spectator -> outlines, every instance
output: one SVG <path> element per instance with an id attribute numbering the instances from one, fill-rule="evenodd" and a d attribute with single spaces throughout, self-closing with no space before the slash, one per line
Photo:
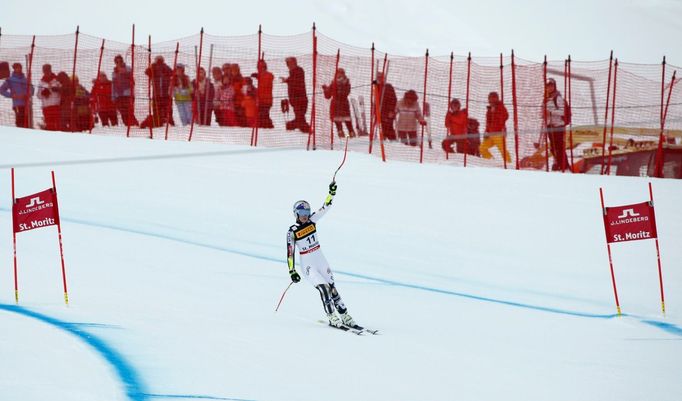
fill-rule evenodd
<path id="1" fill-rule="evenodd" d="M 15 114 L 15 127 L 29 128 L 29 119 L 27 107 L 30 103 L 29 97 L 33 95 L 34 89 L 32 85 L 29 85 L 28 81 L 22 71 L 22 65 L 19 63 L 14 63 L 12 66 L 13 71 L 11 76 L 7 78 L 0 87 L 0 95 L 12 99 L 12 107 Z"/>
<path id="2" fill-rule="evenodd" d="M 488 103 L 486 117 L 486 136 L 483 142 L 480 146 L 480 152 L 483 158 L 490 159 L 492 155 L 489 150 L 494 145 L 507 162 L 511 162 L 511 157 L 505 146 L 506 132 L 506 122 L 509 116 L 506 108 L 500 99 L 497 92 L 491 92 L 488 97 Z"/>
<path id="3" fill-rule="evenodd" d="M 38 93 L 37 97 L 40 99 L 42 108 L 44 122 L 46 130 L 57 131 L 61 129 L 61 98 L 62 86 L 53 72 L 50 64 L 44 64 L 42 68 L 43 76 L 38 85 Z"/>
<path id="4" fill-rule="evenodd" d="M 350 82 L 345 73 L 344 69 L 338 67 L 334 81 L 329 85 L 322 85 L 324 93 L 326 99 L 331 99 L 329 115 L 331 119 L 337 127 L 338 136 L 341 138 L 345 137 L 343 130 L 342 123 L 345 123 L 351 137 L 355 137 L 355 133 L 353 129 L 350 108 L 350 104 L 348 99 L 351 88 Z"/>
<path id="5" fill-rule="evenodd" d="M 222 78 L 223 80 L 220 86 L 216 91 L 216 100 L 213 104 L 218 106 L 215 112 L 217 121 L 220 126 L 236 126 L 237 124 L 234 103 L 234 91 L 231 80 L 230 75 L 224 74 Z"/>
<path id="6" fill-rule="evenodd" d="M 396 134 L 394 129 L 395 111 L 397 103 L 397 98 L 395 90 L 391 84 L 386 83 L 384 74 L 378 71 L 376 82 L 378 86 L 378 99 L 375 99 L 375 102 L 379 102 L 380 106 L 381 122 L 381 127 L 384 139 L 393 141 L 397 139 Z"/>
<path id="7" fill-rule="evenodd" d="M 172 104 L 170 96 L 170 89 L 172 74 L 172 69 L 166 64 L 163 56 L 157 55 L 153 64 L 145 70 L 145 74 L 150 77 L 152 83 L 153 95 L 152 114 L 154 117 L 155 126 L 159 126 L 166 123 L 167 118 L 169 123 L 174 125 L 172 114 Z"/>
<path id="8" fill-rule="evenodd" d="M 481 143 L 479 129 L 480 124 L 478 120 L 472 118 L 468 118 L 467 123 L 467 131 L 468 141 L 467 145 L 468 149 L 468 153 L 475 156 L 480 156 L 480 145 Z"/>
<path id="9" fill-rule="evenodd" d="M 243 99 L 244 95 L 242 89 L 244 85 L 244 79 L 240 71 L 240 65 L 235 63 L 230 65 L 230 72 L 231 80 L 234 92 L 234 108 L 238 126 L 245 127 L 247 126 L 245 111 L 242 104 Z"/>
<path id="10" fill-rule="evenodd" d="M 425 121 L 418 103 L 418 96 L 414 90 L 408 90 L 404 95 L 403 99 L 398 102 L 396 107 L 397 121 L 397 132 L 399 140 L 403 143 L 412 146 L 417 146 L 418 142 L 417 135 L 418 124 L 425 125 L 427 121 Z"/>
<path id="11" fill-rule="evenodd" d="M 305 85 L 305 74 L 303 69 L 298 65 L 296 57 L 287 57 L 285 61 L 289 71 L 289 76 L 285 78 L 280 76 L 280 81 L 287 84 L 288 90 L 288 101 L 294 111 L 295 118 L 291 121 L 286 122 L 286 130 L 292 130 L 298 129 L 304 133 L 309 133 L 310 127 L 305 118 L 307 112 L 308 102 Z"/>
<path id="12" fill-rule="evenodd" d="M 551 151 L 554 157 L 552 167 L 552 171 L 563 170 L 567 168 L 567 158 L 565 146 L 565 133 L 567 120 L 566 116 L 567 110 L 566 104 L 564 99 L 556 88 L 556 82 L 553 78 L 549 78 L 546 83 L 545 88 L 545 99 L 544 106 L 546 129 Z"/>
<path id="13" fill-rule="evenodd" d="M 72 83 L 74 92 L 73 95 L 73 118 L 72 131 L 89 131 L 93 125 L 92 111 L 90 107 L 90 93 L 81 85 L 77 76 L 73 76 Z"/>
<path id="14" fill-rule="evenodd" d="M 223 80 L 224 75 L 221 67 L 215 66 L 211 68 L 211 73 L 213 81 L 213 84 L 217 94 L 218 89 L 221 87 Z M 216 96 L 213 103 L 213 111 L 215 115 L 215 120 L 218 124 L 219 115 L 218 117 L 219 108 L 218 101 Z"/>
<path id="15" fill-rule="evenodd" d="M 448 135 L 443 141 L 442 144 L 443 149 L 448 153 L 472 153 L 472 149 L 469 148 L 469 142 L 467 137 L 468 131 L 468 111 L 465 109 L 461 110 L 461 102 L 457 99 L 453 99 L 450 103 L 445 119 L 445 125 Z M 456 146 L 456 150 L 452 147 L 454 143 Z"/>
<path id="16" fill-rule="evenodd" d="M 213 84 L 206 78 L 206 70 L 202 67 L 200 67 L 196 79 L 192 81 L 192 95 L 193 103 L 194 121 L 201 125 L 211 126 L 211 117 L 213 110 L 213 104 L 215 96 L 215 89 Z"/>
<path id="17" fill-rule="evenodd" d="M 103 126 L 117 126 L 118 122 L 115 105 L 112 100 L 112 83 L 104 72 L 100 72 L 98 78 L 94 80 L 91 95 L 91 104 L 93 109 L 98 116 Z"/>
<path id="18" fill-rule="evenodd" d="M 181 122 L 184 127 L 191 123 L 192 115 L 192 89 L 189 78 L 185 73 L 185 68 L 184 64 L 176 64 L 176 71 L 173 84 L 173 91 L 176 107 L 177 107 Z"/>
<path id="19" fill-rule="evenodd" d="M 61 127 L 62 131 L 69 131 L 71 130 L 73 114 L 74 87 L 71 79 L 66 72 L 60 71 L 57 75 L 57 80 L 60 84 L 60 105 Z"/>
<path id="20" fill-rule="evenodd" d="M 264 59 L 258 60 L 257 71 L 250 76 L 258 80 L 258 89 L 257 93 L 258 97 L 258 126 L 261 128 L 274 128 L 274 126 L 270 116 L 270 110 L 273 104 L 273 83 L 274 77 L 272 73 L 267 70 L 267 65 Z"/>
<path id="21" fill-rule="evenodd" d="M 115 65 L 112 76 L 112 99 L 121 115 L 121 119 L 126 126 L 138 125 L 139 124 L 134 114 L 133 101 L 133 87 L 134 83 L 131 69 L 125 64 L 122 55 L 117 55 L 114 59 Z"/>
<path id="22" fill-rule="evenodd" d="M 244 113 L 247 127 L 256 127 L 258 114 L 257 100 L 258 102 L 257 93 L 257 89 L 253 85 L 252 78 L 248 77 L 244 79 L 244 84 L 242 88 L 242 103 L 241 103 Z"/>

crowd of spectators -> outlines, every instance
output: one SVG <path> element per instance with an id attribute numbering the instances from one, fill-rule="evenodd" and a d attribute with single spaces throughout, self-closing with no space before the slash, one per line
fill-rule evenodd
<path id="1" fill-rule="evenodd" d="M 168 124 L 175 125 L 173 103 L 177 109 L 180 124 L 186 126 L 193 123 L 209 127 L 214 121 L 218 126 L 275 128 L 271 117 L 274 77 L 264 59 L 259 60 L 255 72 L 243 77 L 239 64 L 229 63 L 211 68 L 210 79 L 204 67 L 199 67 L 193 80 L 187 75 L 185 65 L 179 63 L 173 70 L 159 54 L 145 71 L 150 83 L 150 112 L 140 125 L 134 113 L 134 76 L 122 55 L 115 55 L 111 81 L 103 70 L 94 78 L 90 92 L 81 83 L 78 76 L 70 76 L 63 71 L 54 73 L 50 64 L 42 65 L 42 75 L 35 88 L 29 83 L 20 63 L 13 63 L 11 75 L 7 63 L 0 64 L 0 78 L 6 78 L 0 89 L 0 95 L 11 98 L 17 127 L 31 127 L 30 104 L 34 93 L 40 102 L 43 120 L 41 128 L 54 131 L 87 131 L 99 122 L 103 126 L 117 126 L 120 120 L 125 126 L 156 127 Z M 477 119 L 473 118 L 457 98 L 450 100 L 444 122 L 446 135 L 441 148 L 447 153 L 469 154 L 487 159 L 494 158 L 491 149 L 495 148 L 507 163 L 511 161 L 511 154 L 506 148 L 506 124 L 510 115 L 497 92 L 489 92 L 482 143 Z M 415 90 L 405 90 L 399 100 L 393 87 L 379 71 L 375 82 L 378 122 L 384 140 L 398 142 L 410 146 L 420 145 L 419 133 L 428 123 Z M 555 79 L 549 78 L 545 84 L 544 100 L 542 105 L 546 136 L 554 159 L 553 170 L 568 168 L 565 145 L 565 126 L 570 123 L 570 109 L 557 89 Z M 295 57 L 286 57 L 285 62 L 289 76 L 279 78 L 287 87 L 287 98 L 282 100 L 282 111 L 288 114 L 289 108 L 293 109 L 293 118 L 285 122 L 286 129 L 310 133 L 310 126 L 307 120 L 308 102 L 304 71 Z M 331 83 L 322 85 L 323 96 L 329 100 L 329 116 L 340 137 L 350 136 L 355 138 L 350 97 L 352 86 L 344 68 L 337 68 Z M 3 75 L 3 64 L 7 72 Z"/>

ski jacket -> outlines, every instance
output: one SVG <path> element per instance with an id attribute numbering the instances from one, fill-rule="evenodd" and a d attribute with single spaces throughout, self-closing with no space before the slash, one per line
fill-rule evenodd
<path id="1" fill-rule="evenodd" d="M 131 86 L 132 80 L 132 69 L 124 64 L 122 68 L 123 69 L 115 68 L 112 75 L 112 100 L 115 100 L 119 97 L 128 97 L 132 96 L 132 90 Z"/>
<path id="2" fill-rule="evenodd" d="M 448 111 L 446 115 L 445 121 L 445 125 L 448 130 L 450 135 L 463 135 L 467 134 L 468 130 L 468 114 L 466 109 L 464 109 L 453 113 L 453 112 Z"/>
<path id="3" fill-rule="evenodd" d="M 565 117 L 565 102 L 563 98 L 558 91 L 555 90 L 552 95 L 547 98 L 545 102 L 546 121 L 547 127 L 563 127 L 566 125 L 564 121 Z"/>
<path id="4" fill-rule="evenodd" d="M 287 85 L 287 92 L 290 102 L 295 102 L 296 100 L 305 99 L 307 100 L 307 96 L 305 86 L 305 75 L 304 71 L 300 66 L 296 66 L 296 67 L 290 70 L 288 78 L 287 77 L 285 81 Z"/>
<path id="5" fill-rule="evenodd" d="M 328 195 L 322 207 L 312 214 L 306 223 L 297 222 L 289 228 L 287 235 L 287 257 L 289 269 L 293 269 L 294 256 L 295 248 L 298 248 L 301 259 L 301 265 L 306 265 L 306 259 L 314 257 L 317 253 L 321 253 L 320 246 L 316 229 L 316 224 L 327 212 L 330 208 L 332 203 L 333 195 Z"/>
<path id="6" fill-rule="evenodd" d="M 345 77 L 339 77 L 328 86 L 323 86 L 325 98 L 331 99 L 329 112 L 330 116 L 333 121 L 337 118 L 350 117 L 351 114 L 350 109 L 350 104 L 348 99 L 351 89 L 350 81 Z"/>
<path id="7" fill-rule="evenodd" d="M 486 114 L 486 128 L 485 132 L 489 133 L 493 133 L 506 132 L 506 122 L 509 116 L 508 112 L 506 108 L 502 102 L 499 102 L 494 105 L 488 107 Z"/>
<path id="8" fill-rule="evenodd" d="M 0 93 L 3 97 L 12 98 L 12 107 L 22 107 L 26 105 L 27 96 L 33 96 L 34 89 L 32 84 L 29 89 L 31 95 L 27 95 L 27 89 L 28 83 L 27 79 L 23 73 L 19 73 L 13 72 L 11 76 L 7 78 L 0 88 Z"/>
<path id="9" fill-rule="evenodd" d="M 274 78 L 273 74 L 266 70 L 255 73 L 251 75 L 258 80 L 258 88 L 257 88 L 259 104 L 265 106 L 272 106 L 273 102 L 273 82 Z"/>
<path id="10" fill-rule="evenodd" d="M 164 98 L 168 98 L 170 95 L 170 89 L 172 74 L 172 69 L 167 64 L 156 62 L 146 69 L 145 74 L 151 78 L 154 97 L 159 99 Z"/>
<path id="11" fill-rule="evenodd" d="M 39 82 L 38 87 L 38 92 L 37 97 L 41 100 L 41 104 L 43 108 L 60 105 L 61 101 L 61 95 L 62 85 L 58 82 L 57 77 L 54 73 L 43 77 Z"/>
<path id="12" fill-rule="evenodd" d="M 416 132 L 418 129 L 418 123 L 424 120 L 418 101 L 408 105 L 403 99 L 397 102 L 396 111 L 397 115 L 398 113 L 396 128 L 397 131 L 406 132 Z"/>

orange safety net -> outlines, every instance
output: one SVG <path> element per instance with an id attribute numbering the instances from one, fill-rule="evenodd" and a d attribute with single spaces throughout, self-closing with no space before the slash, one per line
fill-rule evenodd
<path id="1" fill-rule="evenodd" d="M 682 178 L 682 96 L 675 67 L 664 63 L 646 65 L 621 62 L 614 58 L 590 62 L 570 60 L 533 62 L 512 55 L 493 57 L 462 55 L 408 57 L 387 54 L 375 49 L 350 46 L 313 31 L 294 36 L 277 36 L 261 33 L 235 37 L 221 37 L 202 33 L 173 41 L 155 43 L 149 38 L 134 38 L 134 27 L 130 43 L 113 42 L 81 33 L 53 36 L 0 35 L 0 79 L 12 74 L 16 62 L 33 87 L 33 96 L 17 88 L 23 81 L 10 78 L 3 82 L 5 97 L 0 97 L 0 124 L 44 129 L 169 140 L 192 140 L 272 147 L 296 147 L 310 149 L 342 149 L 347 135 L 351 151 L 368 152 L 384 159 L 469 166 L 601 174 Z M 45 92 L 43 65 L 50 64 L 58 85 Z M 59 99 L 48 101 L 50 91 L 59 92 Z M 114 65 L 119 54 L 124 64 Z M 547 89 L 551 80 L 556 92 Z M 197 79 L 200 69 L 206 77 Z"/>

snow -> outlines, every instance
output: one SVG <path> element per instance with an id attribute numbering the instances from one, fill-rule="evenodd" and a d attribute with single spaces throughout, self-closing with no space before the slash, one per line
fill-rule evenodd
<path id="1" fill-rule="evenodd" d="M 335 273 L 338 288 L 356 321 L 381 330 L 380 336 L 353 336 L 316 323 L 324 316 L 317 291 L 304 282 L 291 286 L 277 314 L 274 307 L 289 282 L 285 258 L 285 233 L 292 221 L 291 204 L 300 198 L 321 205 L 332 175 L 343 157 L 340 151 L 252 148 L 232 145 L 42 132 L 1 127 L 0 140 L 0 255 L 4 261 L 0 283 L 0 399 L 30 401 L 193 399 L 238 400 L 535 400 L 678 400 L 682 391 L 678 368 L 682 355 L 682 273 L 678 262 L 682 256 L 681 186 L 678 180 L 653 180 L 667 310 L 662 316 L 654 241 L 640 241 L 613 245 L 615 273 L 624 316 L 617 317 L 599 204 L 599 186 L 604 188 L 607 206 L 647 201 L 649 179 L 558 174 L 382 161 L 377 157 L 352 151 L 337 178 L 339 189 L 331 210 L 318 225 L 322 247 Z M 70 303 L 64 305 L 56 227 L 18 234 L 19 305 L 14 304 L 9 168 L 15 166 L 17 197 L 49 188 L 51 169 L 56 175 Z"/>

